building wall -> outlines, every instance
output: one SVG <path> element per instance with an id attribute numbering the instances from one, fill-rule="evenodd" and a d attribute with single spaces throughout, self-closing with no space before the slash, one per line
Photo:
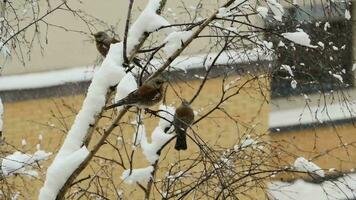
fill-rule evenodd
<path id="1" fill-rule="evenodd" d="M 61 145 L 67 131 L 70 127 L 73 121 L 76 112 L 80 109 L 84 96 L 82 95 L 77 95 L 58 98 L 38 99 L 9 103 L 5 103 L 4 124 L 4 136 L 9 143 L 18 146 L 23 150 L 28 150 L 32 152 L 36 149 L 36 145 L 40 143 L 43 150 L 55 152 Z M 268 94 L 265 88 L 269 86 L 264 78 L 246 85 L 246 89 L 243 89 L 240 94 L 233 98 L 227 103 L 223 107 L 230 112 L 232 116 L 236 117 L 237 124 L 227 119 L 222 112 L 218 111 L 214 112 L 209 118 L 194 126 L 195 130 L 204 141 L 212 145 L 231 147 L 238 143 L 241 136 L 247 133 L 252 134 L 265 134 L 268 127 L 267 118 L 269 111 L 269 107 L 265 100 L 266 96 L 261 95 L 261 92 Z M 201 109 L 200 114 L 208 111 L 213 105 L 219 101 L 221 88 L 223 83 L 221 79 L 212 79 L 208 81 L 201 94 L 193 104 L 193 108 L 197 110 Z M 173 148 L 174 142 L 172 142 L 164 153 L 164 164 L 172 162 L 181 157 L 185 157 L 191 155 L 198 150 L 190 140 L 188 143 L 189 150 L 178 154 Z M 194 92 L 199 87 L 200 80 L 193 80 L 188 82 L 173 83 L 173 87 L 183 97 L 188 99 L 191 98 Z M 168 104 L 178 105 L 180 103 L 173 90 L 167 91 L 167 100 Z M 153 118 L 144 120 L 148 135 L 157 124 L 157 119 Z M 135 167 L 144 167 L 148 164 L 139 152 L 135 163 Z M 104 147 L 99 154 L 116 157 L 112 149 Z M 33 182 L 33 190 L 28 191 L 32 195 L 37 195 L 38 189 L 41 185 L 41 182 Z M 134 130 L 130 129 L 124 129 L 124 136 L 127 140 L 131 140 Z M 110 137 L 110 141 L 115 142 L 119 134 L 118 130 Z M 27 141 L 27 145 L 21 147 L 22 138 Z M 135 119 L 132 116 L 124 120 L 129 122 Z M 240 79 L 239 84 L 242 84 L 248 77 Z M 38 141 L 39 134 L 43 135 L 43 141 Z M 122 171 L 117 171 L 118 182 Z M 109 121 L 105 120 L 101 125 L 109 124 Z M 238 78 L 236 75 L 229 78 L 230 80 Z M 83 175 L 83 176 L 91 170 L 87 170 Z M 160 175 L 165 173 L 163 169 Z M 95 142 L 96 135 L 93 140 Z M 131 185 L 128 189 L 132 189 Z"/>

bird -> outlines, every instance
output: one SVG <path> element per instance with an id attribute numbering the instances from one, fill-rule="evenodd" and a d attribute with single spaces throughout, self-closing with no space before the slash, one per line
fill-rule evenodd
<path id="1" fill-rule="evenodd" d="M 173 121 L 173 125 L 175 129 L 176 135 L 176 140 L 175 149 L 179 151 L 180 150 L 187 150 L 186 135 L 187 128 L 191 126 L 194 121 L 194 112 L 189 103 L 185 100 L 183 100 L 180 106 L 176 109 Z"/>
<path id="2" fill-rule="evenodd" d="M 158 103 L 162 100 L 164 95 L 164 91 L 163 86 L 165 82 L 163 78 L 159 77 L 157 77 L 143 84 L 137 89 L 130 93 L 124 98 L 118 101 L 118 102 L 107 107 L 104 109 L 106 110 L 120 106 L 126 105 L 129 106 L 135 106 L 141 108 L 147 108 L 152 106 Z"/>
<path id="3" fill-rule="evenodd" d="M 106 33 L 102 31 L 100 31 L 94 34 L 93 35 L 95 39 L 97 49 L 102 56 L 105 58 L 110 48 L 110 45 L 113 44 L 120 42 L 120 41 L 112 37 L 111 37 Z"/>
<path id="4" fill-rule="evenodd" d="M 96 44 L 96 47 L 100 54 L 105 58 L 110 48 L 111 43 L 112 44 L 118 43 L 121 41 L 119 40 L 109 36 L 106 32 L 102 31 L 100 31 L 92 35 L 94 36 Z M 133 60 L 134 64 L 135 64 L 141 68 L 143 68 L 143 66 L 141 64 L 141 60 L 135 57 Z"/>

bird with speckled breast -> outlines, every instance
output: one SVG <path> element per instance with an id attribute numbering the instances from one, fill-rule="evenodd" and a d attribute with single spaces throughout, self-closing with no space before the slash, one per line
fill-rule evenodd
<path id="1" fill-rule="evenodd" d="M 187 134 L 187 129 L 193 124 L 194 120 L 194 112 L 189 103 L 185 100 L 183 100 L 180 106 L 176 109 L 173 122 L 177 138 L 176 139 L 175 149 L 179 151 L 180 150 L 186 150 L 187 148 L 186 136 Z"/>

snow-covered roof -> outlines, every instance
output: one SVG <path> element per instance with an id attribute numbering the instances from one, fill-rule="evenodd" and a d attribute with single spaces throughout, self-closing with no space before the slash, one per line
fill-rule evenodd
<path id="1" fill-rule="evenodd" d="M 277 181 L 273 182 L 268 185 L 268 194 L 272 200 L 332 200 L 337 200 L 356 199 L 356 174 L 354 173 L 352 174 L 348 174 L 334 180 L 328 180 L 323 182 L 319 184 L 309 183 L 303 180 L 297 180 L 291 183 Z"/>
<path id="2" fill-rule="evenodd" d="M 351 119 L 356 117 L 356 103 L 352 102 L 347 102 L 347 106 L 345 103 L 339 103 L 331 104 L 324 106 L 298 107 L 300 108 L 289 109 L 274 111 L 270 112 L 269 119 L 269 128 L 275 130 L 298 125 L 305 125 L 317 123 L 324 123 L 330 121 L 334 121 L 347 119 Z"/>
<path id="3" fill-rule="evenodd" d="M 42 88 L 66 84 L 66 83 L 88 81 L 92 79 L 94 72 L 94 67 L 91 66 L 87 67 L 81 67 L 59 70 L 43 72 L 25 74 L 5 76 L 0 76 L 0 91 L 31 89 Z M 254 49 L 249 51 L 239 52 L 223 52 L 219 57 L 215 64 L 220 65 L 246 63 L 262 60 L 271 60 L 270 56 L 265 55 L 263 51 L 259 49 Z M 179 56 L 172 64 L 172 70 L 181 70 L 186 71 L 190 69 L 207 67 L 210 66 L 217 55 L 216 53 L 210 53 L 208 54 L 203 54 L 191 56 Z M 162 62 L 158 60 L 152 60 L 151 64 L 155 66 L 159 65 Z"/>

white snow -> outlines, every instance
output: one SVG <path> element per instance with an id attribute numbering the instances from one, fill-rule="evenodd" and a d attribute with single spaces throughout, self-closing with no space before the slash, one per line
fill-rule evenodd
<path id="1" fill-rule="evenodd" d="M 279 41 L 278 46 L 279 47 L 286 47 L 283 41 Z"/>
<path id="2" fill-rule="evenodd" d="M 0 99 L 0 134 L 2 132 L 3 128 L 3 115 L 4 109 L 1 97 Z"/>
<path id="3" fill-rule="evenodd" d="M 275 0 L 267 0 L 267 3 L 272 12 L 273 12 L 274 16 L 273 16 L 276 20 L 281 21 L 282 21 L 282 17 L 284 13 L 284 10 L 282 5 L 280 4 Z"/>
<path id="4" fill-rule="evenodd" d="M 33 155 L 29 154 L 24 154 L 18 151 L 14 153 L 3 158 L 1 167 L 2 173 L 3 175 L 8 176 L 16 174 L 35 175 L 36 177 L 36 174 L 31 169 L 34 164 L 41 161 L 46 160 L 47 160 L 52 153 L 39 150 L 40 151 L 36 151 Z"/>
<path id="5" fill-rule="evenodd" d="M 130 28 L 127 40 L 128 45 L 127 46 L 127 52 L 131 52 L 135 46 L 139 43 L 139 38 L 141 38 L 145 32 L 152 32 L 163 26 L 167 26 L 171 24 L 162 16 L 156 14 L 156 12 L 159 8 L 160 4 L 160 0 L 150 0 L 145 8 Z"/>
<path id="6" fill-rule="evenodd" d="M 234 151 L 238 151 L 245 148 L 250 147 L 254 147 L 254 144 L 255 146 L 258 142 L 256 140 L 252 139 L 250 135 L 246 135 L 246 137 L 245 138 L 241 140 L 240 144 L 235 145 L 234 147 Z"/>
<path id="7" fill-rule="evenodd" d="M 149 181 L 152 177 L 152 173 L 154 169 L 152 166 L 147 166 L 149 167 L 143 168 L 134 169 L 130 170 L 131 169 L 125 170 L 122 174 L 121 179 L 125 181 L 123 182 L 130 184 L 138 182 L 140 183 L 144 183 Z M 131 175 L 130 173 L 131 172 Z"/>
<path id="8" fill-rule="evenodd" d="M 291 82 L 291 87 L 294 89 L 296 89 L 298 83 L 297 82 L 294 78 Z"/>
<path id="9" fill-rule="evenodd" d="M 324 31 L 328 31 L 326 30 L 331 27 L 330 23 L 328 22 L 327 21 L 324 25 Z"/>
<path id="10" fill-rule="evenodd" d="M 33 73 L 17 75 L 3 76 L 0 77 L 0 91 L 14 90 L 19 89 L 30 89 L 48 87 L 66 84 L 66 83 L 75 82 L 88 81 L 92 79 L 95 70 L 91 67 L 79 67 L 77 68 L 49 71 L 45 72 Z"/>
<path id="11" fill-rule="evenodd" d="M 350 20 L 351 19 L 351 15 L 349 10 L 347 9 L 346 8 L 345 13 L 344 15 L 347 20 Z"/>
<path id="12" fill-rule="evenodd" d="M 163 145 L 171 139 L 174 135 L 175 134 L 168 134 L 164 133 L 164 132 L 160 126 L 157 126 L 154 130 L 151 137 L 151 143 L 148 143 L 147 139 L 145 139 L 141 140 L 141 145 L 143 152 L 143 153 L 148 161 L 152 164 L 159 158 L 159 155 L 157 153 L 163 146 Z"/>
<path id="13" fill-rule="evenodd" d="M 226 16 L 229 16 L 230 14 L 229 9 L 225 7 L 221 7 L 220 9 L 219 7 L 218 13 L 216 15 L 217 17 L 222 18 Z"/>
<path id="14" fill-rule="evenodd" d="M 256 11 L 263 17 L 261 18 L 266 18 L 268 14 L 268 8 L 262 6 L 258 6 L 260 7 L 257 7 Z"/>
<path id="15" fill-rule="evenodd" d="M 50 200 L 55 198 L 59 190 L 65 182 L 66 180 L 85 158 L 89 152 L 85 146 L 82 147 L 84 141 L 90 125 L 94 123 L 95 117 L 101 110 L 105 103 L 106 94 L 110 87 L 116 85 L 125 76 L 125 72 L 122 66 L 123 59 L 122 56 L 122 43 L 118 43 L 116 44 L 112 44 L 108 53 L 101 66 L 95 74 L 91 83 L 88 89 L 87 95 L 84 101 L 81 109 L 77 115 L 73 124 L 67 135 L 67 136 L 61 148 L 58 152 L 50 167 L 48 168 L 46 180 L 43 187 L 40 192 L 39 199 L 42 200 Z"/>
<path id="16" fill-rule="evenodd" d="M 356 63 L 353 63 L 352 67 L 352 71 L 354 71 L 356 68 Z"/>
<path id="17" fill-rule="evenodd" d="M 173 121 L 174 116 L 175 112 L 175 107 L 167 106 L 162 104 L 161 106 L 160 104 L 159 110 L 162 110 L 158 112 L 158 115 L 162 118 L 159 121 L 159 126 L 160 126 L 162 130 L 164 130 L 169 127 L 171 127 L 172 130 L 171 124 Z"/>
<path id="18" fill-rule="evenodd" d="M 337 200 L 354 199 L 356 196 L 356 174 L 348 174 L 334 180 L 329 180 L 325 181 L 320 184 L 309 183 L 302 180 L 297 180 L 291 183 L 285 182 L 276 181 L 268 184 L 268 195 L 274 200 L 295 200 L 299 199 L 308 200 Z"/>
<path id="19" fill-rule="evenodd" d="M 122 79 L 118 85 L 117 85 L 116 89 L 115 102 L 117 102 L 122 99 L 124 98 L 130 93 L 138 88 L 138 86 L 135 78 L 131 73 L 127 73 Z M 115 107 L 119 110 L 121 110 L 122 106 L 118 106 L 120 107 Z"/>
<path id="20" fill-rule="evenodd" d="M 281 69 L 283 69 L 287 71 L 290 75 L 290 76 L 294 77 L 293 71 L 292 70 L 290 66 L 288 65 L 286 65 L 282 64 L 281 67 Z"/>
<path id="21" fill-rule="evenodd" d="M 325 46 L 323 42 L 319 41 L 317 44 L 324 49 Z"/>
<path id="22" fill-rule="evenodd" d="M 308 34 L 303 31 L 302 29 L 298 29 L 297 32 L 290 32 L 282 33 L 282 36 L 287 39 L 297 44 L 308 47 L 313 48 L 314 48 L 318 47 L 310 44 L 311 41 Z"/>
<path id="23" fill-rule="evenodd" d="M 69 177 L 74 170 L 79 166 L 88 155 L 89 153 L 88 149 L 84 146 L 83 147 L 74 152 L 67 156 L 63 157 L 59 160 L 57 154 L 56 161 L 57 162 L 53 162 L 51 166 L 49 168 L 48 167 L 46 180 L 44 186 L 40 189 L 39 200 L 48 200 L 55 199 L 57 195 L 58 192 Z"/>
<path id="24" fill-rule="evenodd" d="M 318 166 L 314 163 L 305 159 L 304 157 L 300 157 L 296 159 L 294 163 L 294 166 L 297 171 L 306 172 L 313 174 L 315 174 L 321 177 L 324 177 L 325 175 L 324 171 Z"/>
<path id="25" fill-rule="evenodd" d="M 24 139 L 21 140 L 21 145 L 24 146 L 27 144 L 27 141 Z"/>
<path id="26" fill-rule="evenodd" d="M 341 75 L 337 74 L 332 74 L 333 77 L 337 79 L 342 83 L 343 83 L 343 79 Z"/>
<path id="27" fill-rule="evenodd" d="M 191 36 L 192 35 L 192 31 L 176 31 L 171 33 L 164 39 L 165 44 L 163 48 L 163 51 L 169 56 L 171 56 L 174 52 L 180 48 L 181 48 L 182 44 L 188 40 Z"/>

